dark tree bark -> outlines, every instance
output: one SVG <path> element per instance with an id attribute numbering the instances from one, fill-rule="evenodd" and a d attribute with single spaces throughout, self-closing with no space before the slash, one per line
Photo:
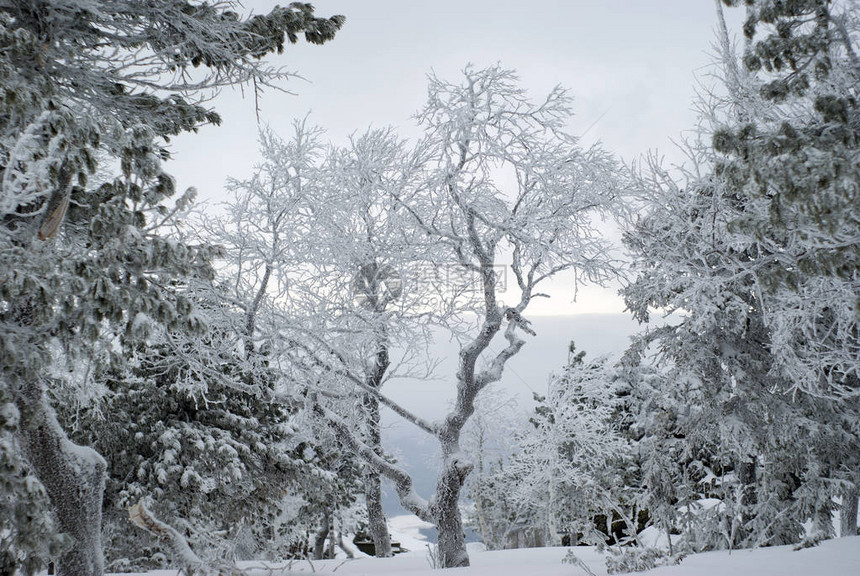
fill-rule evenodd
<path id="1" fill-rule="evenodd" d="M 57 561 L 57 576 L 102 576 L 104 572 L 101 526 L 102 522 L 102 503 L 105 484 L 106 463 L 100 455 L 90 448 L 77 445 L 70 441 L 58 423 L 55 413 L 47 404 L 40 389 L 35 385 L 30 387 L 34 402 L 18 402 L 21 409 L 30 413 L 31 419 L 20 431 L 22 447 L 29 463 L 48 494 L 61 531 L 73 538 L 73 543 Z"/>
<path id="2" fill-rule="evenodd" d="M 381 477 L 379 472 L 372 467 L 368 467 L 365 477 L 365 494 L 369 523 L 368 527 L 374 546 L 376 557 L 392 557 L 391 541 L 386 519 L 382 505 Z M 366 441 L 378 456 L 384 457 L 382 447 L 380 427 L 380 412 L 379 401 L 375 396 L 368 394 L 364 397 L 366 436 Z M 374 368 L 367 385 L 376 390 L 380 389 L 384 375 L 390 363 L 386 341 L 382 340 L 376 356 Z"/>
<path id="3" fill-rule="evenodd" d="M 853 536 L 857 536 L 858 504 L 858 491 L 856 487 L 844 489 L 841 510 L 840 533 L 840 537 Z"/>
<path id="4" fill-rule="evenodd" d="M 386 519 L 382 505 L 381 477 L 377 472 L 370 470 L 365 475 L 365 493 L 369 523 L 368 528 L 370 536 L 374 543 L 375 557 L 392 557 L 391 541 Z"/>
<path id="5" fill-rule="evenodd" d="M 438 534 L 438 558 L 440 566 L 446 568 L 469 566 L 470 562 L 466 549 L 465 538 L 459 506 L 460 493 L 466 477 L 471 470 L 471 466 L 462 462 L 457 459 L 458 452 L 451 451 L 454 446 L 458 447 L 458 443 L 451 443 L 447 448 L 443 443 L 443 458 L 445 462 L 442 472 L 438 478 L 433 501 L 431 505 L 431 514 L 435 517 Z"/>

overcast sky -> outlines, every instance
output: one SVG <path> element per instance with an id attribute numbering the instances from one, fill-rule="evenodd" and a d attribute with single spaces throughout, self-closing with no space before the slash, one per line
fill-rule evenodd
<path id="1" fill-rule="evenodd" d="M 655 148 L 670 159 L 679 158 L 670 141 L 695 122 L 691 107 L 697 78 L 705 79 L 711 59 L 715 19 L 714 0 L 415 0 L 319 0 L 314 3 L 317 15 L 344 14 L 348 22 L 333 41 L 323 46 L 291 45 L 274 61 L 303 76 L 284 85 L 294 96 L 268 90 L 261 101 L 261 121 L 288 138 L 293 120 L 307 116 L 326 129 L 331 140 L 342 141 L 349 134 L 371 126 L 398 125 L 405 136 L 417 134 L 410 116 L 422 106 L 426 92 L 426 74 L 432 70 L 440 77 L 454 78 L 468 62 L 480 67 L 497 63 L 518 71 L 523 85 L 537 98 L 559 83 L 573 94 L 575 117 L 570 128 L 587 143 L 600 139 L 606 147 L 628 161 Z M 221 93 L 211 104 L 223 117 L 223 125 L 174 139 L 169 170 L 176 176 L 180 187 L 196 186 L 205 201 L 224 200 L 223 186 L 228 176 L 247 177 L 258 157 L 256 143 L 258 127 L 252 94 L 233 90 Z M 540 303 L 532 313 L 620 312 L 623 307 L 612 290 L 583 290 L 576 304 L 570 304 L 570 290 L 550 304 Z M 246 0 L 243 4 L 248 11 L 267 12 L 276 2 L 265 0 Z M 738 9 L 728 11 L 730 23 L 739 21 L 742 15 Z"/>

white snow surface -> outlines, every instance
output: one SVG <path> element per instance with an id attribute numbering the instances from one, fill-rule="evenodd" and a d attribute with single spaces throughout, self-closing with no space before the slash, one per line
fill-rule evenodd
<path id="1" fill-rule="evenodd" d="M 355 576 L 557 576 L 578 576 L 587 574 L 581 567 L 561 563 L 569 548 L 556 547 L 494 551 L 486 551 L 480 543 L 467 544 L 472 566 L 442 571 L 433 570 L 429 564 L 426 543 L 418 530 L 424 523 L 413 517 L 402 516 L 391 519 L 392 537 L 412 551 L 386 559 L 377 559 L 361 555 L 354 560 L 294 561 L 289 564 L 272 564 L 260 562 L 240 563 L 250 576 L 276 576 L 294 574 L 331 574 Z M 662 567 L 636 574 L 657 576 L 855 576 L 860 573 L 860 536 L 823 541 L 815 547 L 794 551 L 788 546 L 749 550 L 712 552 L 688 556 L 680 565 Z M 603 555 L 591 547 L 575 547 L 574 552 L 596 576 L 606 575 Z M 176 570 L 148 572 L 148 576 L 176 576 Z"/>
<path id="2" fill-rule="evenodd" d="M 411 514 L 399 515 L 388 518 L 388 524 L 392 537 L 392 541 L 398 542 L 402 548 L 414 553 L 419 552 L 426 554 L 428 550 L 427 546 L 428 544 L 426 537 L 419 531 L 422 529 L 433 528 L 433 524 L 422 520 L 416 516 Z"/>

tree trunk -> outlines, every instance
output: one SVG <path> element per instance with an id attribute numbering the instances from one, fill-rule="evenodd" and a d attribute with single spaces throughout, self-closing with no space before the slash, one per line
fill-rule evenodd
<path id="1" fill-rule="evenodd" d="M 316 533 L 314 542 L 313 557 L 314 560 L 320 560 L 324 559 L 325 553 L 325 543 L 330 531 L 331 521 L 331 512 L 327 508 L 323 516 L 322 524 L 319 531 Z"/>
<path id="2" fill-rule="evenodd" d="M 431 506 L 431 512 L 435 518 L 438 535 L 438 557 L 441 568 L 465 567 L 470 565 L 465 543 L 465 538 L 459 506 L 460 492 L 466 477 L 470 470 L 470 466 L 463 464 L 458 458 L 459 450 L 452 447 L 447 447 L 443 442 L 443 469 L 437 481 L 436 489 Z"/>
<path id="3" fill-rule="evenodd" d="M 148 532 L 169 546 L 176 560 L 181 563 L 186 576 L 191 576 L 197 573 L 205 573 L 205 564 L 193 551 L 184 536 L 177 530 L 171 526 L 157 519 L 146 507 L 142 501 L 129 508 L 129 519 L 131 523 Z"/>
<path id="4" fill-rule="evenodd" d="M 336 553 L 336 543 L 337 533 L 335 529 L 335 520 L 334 516 L 330 516 L 329 533 L 327 553 L 327 558 L 335 559 Z"/>
<path id="5" fill-rule="evenodd" d="M 386 519 L 382 505 L 382 494 L 380 474 L 368 466 L 365 476 L 365 494 L 370 536 L 374 542 L 375 557 L 392 557 L 391 542 Z M 371 395 L 366 395 L 364 401 L 366 412 L 367 443 L 379 456 L 383 456 L 381 445 L 379 401 Z"/>
<path id="6" fill-rule="evenodd" d="M 858 491 L 856 487 L 853 487 L 844 489 L 841 508 L 840 537 L 857 536 L 858 504 Z"/>
<path id="7" fill-rule="evenodd" d="M 48 494 L 61 531 L 73 538 L 73 544 L 57 561 L 57 576 L 103 576 L 104 568 L 101 528 L 102 520 L 102 505 L 105 482 L 106 463 L 100 455 L 90 448 L 77 445 L 70 441 L 58 422 L 53 409 L 48 407 L 40 389 L 29 398 L 34 401 L 21 409 L 32 415 L 32 420 L 20 429 L 23 450 L 34 472 Z"/>
<path id="8" fill-rule="evenodd" d="M 755 457 L 749 457 L 748 459 L 740 463 L 738 467 L 742 493 L 741 494 L 740 503 L 745 511 L 754 506 L 757 502 L 756 488 L 757 470 L 757 462 Z"/>
<path id="9" fill-rule="evenodd" d="M 504 548 L 496 542 L 495 533 L 491 534 L 489 525 L 484 508 L 484 496 L 483 491 L 484 469 L 485 434 L 483 424 L 478 423 L 477 432 L 478 436 L 477 441 L 478 445 L 477 454 L 477 471 L 478 479 L 475 485 L 475 495 L 474 499 L 476 515 L 478 526 L 482 539 L 488 550 L 494 550 Z"/>
<path id="10" fill-rule="evenodd" d="M 496 543 L 494 534 L 490 534 L 490 531 L 483 505 L 482 500 L 476 499 L 475 503 L 476 517 L 479 529 L 482 539 L 488 550 L 495 550 L 499 549 Z M 478 497 L 479 498 L 483 497 L 479 492 Z"/>
<path id="11" fill-rule="evenodd" d="M 755 508 L 757 504 L 757 493 L 756 489 L 757 471 L 757 460 L 755 456 L 749 456 L 746 460 L 739 463 L 738 468 L 738 476 L 741 486 L 740 503 L 740 524 L 734 532 L 734 536 L 732 544 L 732 548 L 740 544 L 750 536 L 750 524 L 755 516 Z"/>
<path id="12" fill-rule="evenodd" d="M 369 466 L 365 475 L 365 494 L 370 536 L 374 544 L 375 557 L 392 557 L 391 541 L 382 504 L 381 480 L 380 473 Z M 371 394 L 365 394 L 363 400 L 365 411 L 365 427 L 367 444 L 379 457 L 384 458 L 380 428 L 380 407 L 378 398 Z M 388 335 L 383 326 L 376 335 L 377 345 L 372 370 L 366 382 L 368 387 L 378 390 L 382 387 L 385 374 L 390 365 L 388 346 Z M 374 280 L 373 302 L 377 302 L 376 285 Z M 376 312 L 382 312 L 381 308 Z"/>
<path id="13" fill-rule="evenodd" d="M 556 543 L 555 540 L 557 537 L 558 529 L 555 522 L 556 498 L 555 479 L 551 476 L 549 483 L 549 504 L 546 510 L 546 520 L 544 536 L 545 536 L 545 541 L 551 546 L 555 546 L 560 545 L 560 542 Z"/>
<path id="14" fill-rule="evenodd" d="M 336 534 L 336 543 L 339 548 L 344 552 L 348 559 L 355 559 L 355 553 L 351 546 L 350 546 L 344 541 L 343 536 L 342 530 L 339 529 Z"/>
<path id="15" fill-rule="evenodd" d="M 376 557 L 392 557 L 391 540 L 382 504 L 381 481 L 379 474 L 371 471 L 366 474 L 365 483 L 365 493 L 369 523 L 368 528 L 371 539 L 373 540 Z"/>

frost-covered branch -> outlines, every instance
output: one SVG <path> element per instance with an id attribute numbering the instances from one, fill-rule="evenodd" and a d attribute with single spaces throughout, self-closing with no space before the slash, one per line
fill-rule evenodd
<path id="1" fill-rule="evenodd" d="M 476 374 L 475 379 L 476 386 L 482 389 L 490 383 L 500 380 L 505 365 L 507 361 L 519 352 L 526 342 L 518 337 L 515 332 L 517 324 L 512 317 L 504 333 L 505 337 L 508 341 L 508 345 L 494 357 L 492 361 L 488 367 Z"/>
<path id="2" fill-rule="evenodd" d="M 143 502 L 139 502 L 129 508 L 129 519 L 131 523 L 148 532 L 160 540 L 164 541 L 170 548 L 183 567 L 188 576 L 207 572 L 206 565 L 193 551 L 186 540 L 178 530 L 159 520 L 148 510 Z"/>
<path id="3" fill-rule="evenodd" d="M 411 476 L 401 468 L 389 462 L 372 448 L 357 438 L 352 428 L 341 417 L 312 399 L 312 410 L 338 433 L 338 438 L 363 458 L 366 462 L 388 478 L 394 483 L 402 505 L 411 512 L 425 521 L 432 522 L 434 518 L 430 515 L 428 502 L 422 498 L 415 492 Z"/>

